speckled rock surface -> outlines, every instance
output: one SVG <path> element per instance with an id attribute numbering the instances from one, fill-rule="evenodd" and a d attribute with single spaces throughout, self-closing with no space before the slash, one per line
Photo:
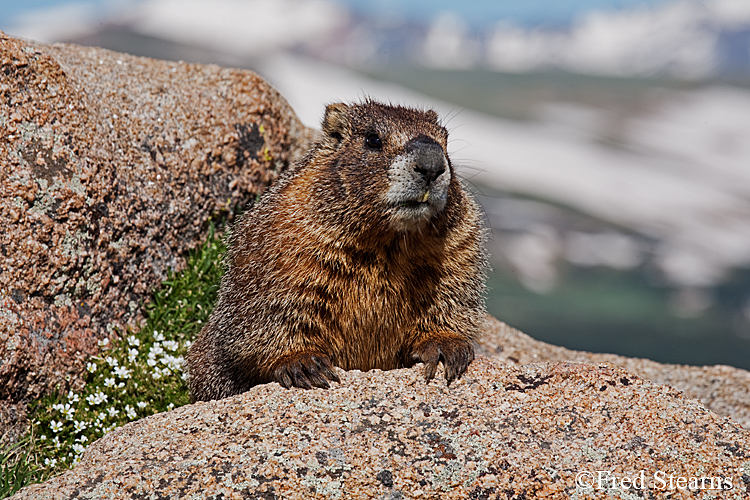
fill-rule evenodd
<path id="1" fill-rule="evenodd" d="M 0 405 L 0 426 L 19 419 L 24 410 L 22 402 L 79 373 L 82 361 L 96 350 L 96 341 L 110 334 L 113 327 L 137 322 L 140 302 L 173 269 L 181 267 L 183 253 L 203 239 L 211 216 L 245 205 L 308 146 L 314 132 L 302 126 L 284 99 L 260 77 L 249 71 L 145 59 L 94 48 L 33 43 L 0 35 Z"/>
<path id="2" fill-rule="evenodd" d="M 257 387 L 244 394 L 224 400 L 194 404 L 138 421 L 110 433 L 89 448 L 78 467 L 42 484 L 25 488 L 14 499 L 234 498 L 439 498 L 443 499 L 622 498 L 747 498 L 750 493 L 750 434 L 730 419 L 716 415 L 672 388 L 652 384 L 611 365 L 557 364 L 508 365 L 482 356 L 471 365 L 466 375 L 448 388 L 441 378 L 425 384 L 420 367 L 391 371 L 341 372 L 342 383 L 325 390 L 285 390 L 275 383 Z M 627 485 L 624 478 L 636 480 L 642 475 L 644 484 Z M 605 471 L 601 484 L 598 471 Z"/>
<path id="3" fill-rule="evenodd" d="M 479 341 L 479 353 L 496 358 L 510 364 L 524 364 L 544 362 L 570 361 L 594 363 L 613 363 L 643 378 L 659 384 L 669 385 L 683 391 L 687 397 L 699 400 L 710 409 L 720 415 L 728 416 L 743 425 L 746 429 L 750 429 L 750 372 L 729 366 L 696 366 L 664 364 L 645 359 L 631 358 L 609 354 L 600 354 L 576 351 L 538 341 L 498 320 L 489 316 L 482 336 Z"/>

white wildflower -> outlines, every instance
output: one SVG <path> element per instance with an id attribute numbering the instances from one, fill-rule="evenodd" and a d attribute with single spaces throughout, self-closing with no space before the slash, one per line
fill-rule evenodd
<path id="1" fill-rule="evenodd" d="M 118 415 L 119 414 L 119 410 L 118 410 L 113 407 L 111 407 L 107 409 L 108 412 L 110 417 L 114 417 Z"/>
<path id="2" fill-rule="evenodd" d="M 151 357 L 155 357 L 160 355 L 164 353 L 164 351 L 160 344 L 154 344 L 150 349 L 148 356 Z"/>
<path id="3" fill-rule="evenodd" d="M 106 338 L 105 339 L 98 341 L 98 346 L 101 347 L 105 347 L 109 345 L 109 340 L 110 339 Z"/>
<path id="4" fill-rule="evenodd" d="M 82 431 L 86 429 L 88 425 L 87 424 L 87 423 L 83 421 L 79 421 L 75 420 L 74 423 L 75 432 L 77 433 Z"/>
<path id="5" fill-rule="evenodd" d="M 88 441 L 88 437 L 84 435 L 81 435 L 76 441 L 80 443 L 84 443 Z"/>
<path id="6" fill-rule="evenodd" d="M 162 371 L 157 367 L 155 367 L 153 372 L 152 375 L 153 379 L 157 380 L 161 378 L 162 376 Z"/>
<path id="7" fill-rule="evenodd" d="M 118 366 L 118 367 L 114 369 L 114 374 L 123 379 L 125 379 L 130 378 L 130 374 L 133 371 L 121 366 Z"/>
<path id="8" fill-rule="evenodd" d="M 81 454 L 85 451 L 85 447 L 80 444 L 73 444 L 72 448 L 75 453 L 77 454 Z"/>
<path id="9" fill-rule="evenodd" d="M 172 403 L 171 403 L 167 406 L 167 410 L 171 410 L 174 409 L 175 405 Z"/>
<path id="10" fill-rule="evenodd" d="M 52 420 L 50 423 L 51 430 L 56 433 L 62 430 L 63 424 L 62 422 L 57 422 L 59 421 Z"/>
<path id="11" fill-rule="evenodd" d="M 137 403 L 137 406 L 141 409 L 146 408 L 144 407 L 148 406 L 148 403 L 141 401 Z"/>
<path id="12" fill-rule="evenodd" d="M 87 396 L 86 399 L 90 406 L 97 405 L 107 401 L 107 395 L 99 391 L 97 393 Z"/>
<path id="13" fill-rule="evenodd" d="M 64 410 L 64 406 L 61 404 L 57 403 L 52 405 L 52 409 L 56 411 L 61 412 Z"/>
<path id="14" fill-rule="evenodd" d="M 185 348 L 188 349 L 192 346 L 192 341 L 189 340 L 185 342 Z"/>
<path id="15" fill-rule="evenodd" d="M 184 361 L 183 357 L 175 357 L 170 355 L 166 355 L 161 358 L 161 362 L 168 367 L 171 371 L 179 371 L 183 365 Z"/>
<path id="16" fill-rule="evenodd" d="M 117 367 L 118 365 L 118 361 L 110 356 L 106 356 L 105 361 L 112 367 Z"/>
<path id="17" fill-rule="evenodd" d="M 68 420 L 73 420 L 74 418 L 75 408 L 71 407 L 70 403 L 65 403 L 63 410 L 62 408 L 62 413 L 66 418 Z"/>
<path id="18" fill-rule="evenodd" d="M 131 348 L 128 352 L 128 360 L 130 363 L 134 363 L 136 359 L 138 354 L 138 350 L 134 348 Z"/>
<path id="19" fill-rule="evenodd" d="M 46 458 L 44 461 L 45 466 L 52 468 L 56 466 L 57 462 L 57 460 L 53 458 L 53 459 Z"/>
<path id="20" fill-rule="evenodd" d="M 97 366 L 95 363 L 91 362 L 87 363 L 87 370 L 91 373 L 92 373 L 96 372 L 97 368 Z"/>
<path id="21" fill-rule="evenodd" d="M 148 358 L 147 361 L 148 366 L 152 367 L 156 366 L 157 362 L 156 359 L 152 358 Z"/>
<path id="22" fill-rule="evenodd" d="M 130 405 L 126 405 L 125 409 L 124 410 L 126 414 L 126 416 L 130 419 L 135 419 L 137 415 L 134 409 Z"/>
<path id="23" fill-rule="evenodd" d="M 128 344 L 131 346 L 132 346 L 136 347 L 140 345 L 140 342 L 138 338 L 133 335 L 131 335 L 127 337 Z"/>
<path id="24" fill-rule="evenodd" d="M 104 383 L 105 387 L 113 387 L 115 384 L 115 379 L 113 378 L 105 378 L 105 379 Z"/>
<path id="25" fill-rule="evenodd" d="M 174 351 L 178 349 L 179 345 L 176 341 L 170 340 L 168 341 L 163 341 L 162 343 L 163 347 L 170 351 Z"/>
<path id="26" fill-rule="evenodd" d="M 164 341 L 165 338 L 163 334 L 155 330 L 153 334 L 154 339 L 158 342 Z"/>
<path id="27" fill-rule="evenodd" d="M 54 444 L 56 449 L 59 449 L 61 445 L 61 444 L 58 437 L 56 436 L 53 440 L 53 444 Z"/>
<path id="28" fill-rule="evenodd" d="M 79 401 L 79 396 L 71 390 L 68 394 L 68 399 L 70 403 L 75 403 Z"/>
<path id="29" fill-rule="evenodd" d="M 47 437 L 45 434 L 41 434 L 39 437 L 40 441 L 46 441 Z"/>

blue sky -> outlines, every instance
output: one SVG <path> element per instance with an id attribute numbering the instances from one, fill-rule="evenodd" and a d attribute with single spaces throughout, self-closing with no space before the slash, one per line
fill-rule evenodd
<path id="1" fill-rule="evenodd" d="M 501 19 L 517 24 L 526 25 L 566 25 L 580 14 L 591 10 L 618 9 L 661 4 L 670 0 L 460 0 L 342 0 L 361 14 L 378 16 L 383 13 L 399 15 L 415 21 L 429 19 L 437 13 L 446 10 L 456 12 L 472 25 L 480 28 L 488 23 L 493 23 Z M 19 14 L 29 11 L 68 4 L 90 5 L 96 9 L 129 2 L 125 0 L 0 0 L 0 29 L 13 23 L 13 19 Z"/>
<path id="2" fill-rule="evenodd" d="M 5 25 L 12 21 L 13 18 L 22 13 L 39 9 L 58 6 L 71 3 L 88 4 L 93 6 L 106 4 L 106 1 L 96 0 L 79 0 L 75 2 L 67 0 L 0 0 L 0 24 Z"/>
<path id="3" fill-rule="evenodd" d="M 564 25 L 568 24 L 577 16 L 590 10 L 607 10 L 629 8 L 640 6 L 652 6 L 665 3 L 670 0 L 465 0 L 461 1 L 451 0 L 412 0 L 408 1 L 396 0 L 348 0 L 345 2 L 363 14 L 377 14 L 382 11 L 401 14 L 410 19 L 417 20 L 442 11 L 453 11 L 461 15 L 467 22 L 477 27 L 503 19 L 514 24 L 527 25 L 537 25 L 541 24 Z"/>

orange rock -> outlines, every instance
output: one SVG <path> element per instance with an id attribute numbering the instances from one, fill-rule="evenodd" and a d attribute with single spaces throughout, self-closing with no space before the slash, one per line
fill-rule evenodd
<path id="1" fill-rule="evenodd" d="M 750 455 L 750 433 L 735 422 L 714 413 L 670 387 L 653 384 L 615 366 L 572 363 L 543 363 L 518 366 L 479 356 L 461 379 L 448 386 L 440 377 L 426 384 L 422 367 L 388 371 L 339 371 L 342 380 L 326 390 L 283 389 L 276 383 L 257 386 L 243 394 L 221 400 L 194 404 L 137 421 L 115 430 L 89 447 L 78 466 L 45 483 L 24 488 L 13 500 L 92 498 L 322 498 L 557 499 L 646 498 L 735 499 L 750 497 L 747 459 Z"/>
<path id="2" fill-rule="evenodd" d="M 167 276 L 169 263 L 202 240 L 211 215 L 251 200 L 308 146 L 314 132 L 302 126 L 285 100 L 259 76 L 249 71 L 138 58 L 95 48 L 61 44 L 49 45 L 11 38 L 0 32 L 0 57 L 4 68 L 0 75 L 0 115 L 10 117 L 8 127 L 0 127 L 0 239 L 3 252 L 0 268 L 0 296 L 12 298 L 13 307 L 0 310 L 0 432 L 20 414 L 12 408 L 49 390 L 69 374 L 74 382 L 86 363 L 65 353 L 66 346 L 74 345 L 85 357 L 98 351 L 96 342 L 107 335 L 107 324 L 127 325 L 138 320 L 138 314 L 116 305 L 146 300 L 149 292 Z M 96 269 L 94 275 L 85 277 L 101 286 L 74 288 L 86 269 Z M 228 151 L 227 160 L 206 157 L 205 150 Z M 37 336 L 51 338 L 45 345 L 31 346 Z M 154 245 L 148 234 L 160 234 L 159 245 Z M 238 129 L 252 136 L 240 143 Z M 274 162 L 266 161 L 265 148 L 271 152 Z M 254 171 L 261 170 L 267 174 L 258 178 Z M 117 251 L 109 245 L 118 241 Z"/>

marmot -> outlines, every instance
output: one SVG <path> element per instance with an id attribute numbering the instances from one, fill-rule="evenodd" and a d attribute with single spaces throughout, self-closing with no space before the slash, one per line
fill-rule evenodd
<path id="1" fill-rule="evenodd" d="M 474 358 L 474 345 L 484 314 L 485 227 L 478 206 L 460 184 L 446 151 L 448 134 L 434 111 L 423 111 L 369 101 L 353 104 L 336 103 L 327 106 L 322 124 L 322 138 L 232 228 L 216 307 L 189 351 L 187 359 L 191 400 L 217 399 L 244 392 L 256 384 L 278 381 L 283 387 L 329 387 L 328 381 L 339 381 L 333 365 L 345 370 L 394 369 L 424 362 L 426 379 L 432 379 L 441 360 L 448 384 L 461 375 Z"/>

